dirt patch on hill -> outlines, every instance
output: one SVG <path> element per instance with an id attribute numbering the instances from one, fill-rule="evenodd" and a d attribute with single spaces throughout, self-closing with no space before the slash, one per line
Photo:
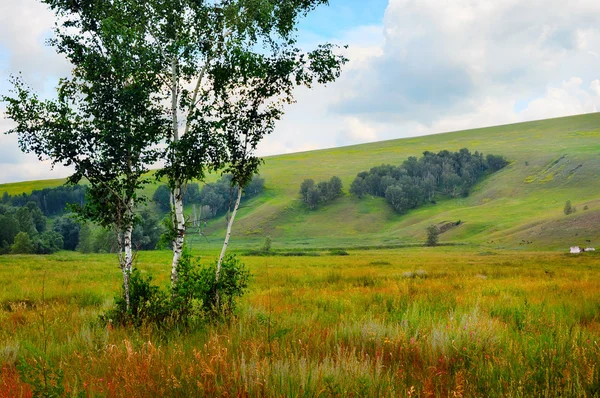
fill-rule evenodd
<path id="1" fill-rule="evenodd" d="M 600 211 L 596 210 L 579 211 L 574 215 L 568 216 L 535 225 L 528 229 L 522 231 L 512 236 L 522 242 L 535 245 L 561 244 L 566 247 L 579 245 L 582 246 L 600 246 Z"/>
<path id="2" fill-rule="evenodd" d="M 442 221 L 444 222 L 442 222 L 437 224 L 438 229 L 440 233 L 441 234 L 442 234 L 463 224 L 463 222 L 459 220 L 455 222 Z"/>

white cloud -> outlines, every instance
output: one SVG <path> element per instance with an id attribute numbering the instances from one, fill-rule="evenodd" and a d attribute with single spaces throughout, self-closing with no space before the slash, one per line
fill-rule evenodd
<path id="1" fill-rule="evenodd" d="M 598 96 L 600 96 L 600 80 L 596 79 L 597 80 L 592 81 L 590 85 L 590 89 Z"/>
<path id="2" fill-rule="evenodd" d="M 274 142 L 286 142 L 285 153 L 306 143 L 325 147 L 457 130 L 596 111 L 600 105 L 595 98 L 600 96 L 600 60 L 593 54 L 600 54 L 600 3 L 589 0 L 577 0 L 568 4 L 557 0 L 500 0 L 491 2 L 486 0 L 390 0 L 382 26 L 358 27 L 336 41 L 349 44 L 348 56 L 352 59 L 339 81 L 327 88 L 300 92 L 297 103 L 287 114 L 270 141 L 270 148 L 275 149 Z"/>
<path id="3" fill-rule="evenodd" d="M 60 165 L 53 167 L 49 161 L 44 161 L 40 162 L 34 154 L 25 154 L 20 151 L 16 135 L 8 135 L 3 134 L 14 126 L 13 122 L 6 119 L 2 110 L 0 108 L 0 183 L 34 180 L 53 178 L 62 178 L 68 175 L 72 172 L 72 168 L 67 168 Z"/>
<path id="4" fill-rule="evenodd" d="M 591 87 L 591 92 L 583 88 L 583 80 L 578 77 L 574 77 L 564 82 L 560 87 L 548 87 L 545 96 L 531 101 L 526 109 L 519 113 L 519 117 L 523 120 L 541 119 L 559 116 L 565 116 L 585 113 L 596 112 L 600 104 L 600 97 L 598 97 L 598 91 L 594 91 L 594 87 L 598 88 L 598 81 L 592 82 Z"/>
<path id="5" fill-rule="evenodd" d="M 488 98 L 508 98 L 515 101 L 541 94 L 547 84 L 576 76 L 591 80 L 598 77 L 598 63 L 589 58 L 590 53 L 600 52 L 600 25 L 597 17 L 600 13 L 600 3 L 592 0 L 580 0 L 568 4 L 557 0 L 543 1 L 498 0 L 491 2 L 487 0 L 391 0 L 385 15 L 385 43 L 382 48 L 382 54 L 371 59 L 354 79 L 354 97 L 340 102 L 337 109 L 343 113 L 368 117 L 374 120 L 407 123 L 414 121 L 431 124 L 446 117 L 470 113 Z"/>
<path id="6" fill-rule="evenodd" d="M 348 133 L 349 138 L 357 142 L 377 141 L 377 132 L 375 128 L 366 123 L 362 122 L 359 118 L 353 117 L 345 117 L 345 126 Z"/>
<path id="7" fill-rule="evenodd" d="M 600 104 L 600 3 L 596 0 L 426 0 L 390 0 L 381 26 L 358 26 L 336 37 L 321 37 L 311 32 L 302 32 L 302 47 L 312 48 L 316 42 L 331 41 L 349 46 L 345 53 L 351 60 L 336 83 L 310 90 L 297 90 L 297 104 L 290 106 L 275 132 L 260 145 L 259 154 L 268 155 L 440 132 L 596 111 Z M 53 15 L 33 0 L 2 0 L 0 7 L 0 50 L 7 49 L 11 56 L 9 66 L 12 73 L 20 68 L 33 75 L 48 76 L 67 70 L 62 60 L 42 44 L 52 25 Z M 5 146 L 16 150 L 14 139 L 0 138 L 0 158 Z M 16 165 L 26 161 L 7 151 L 3 152 Z M 11 173 L 36 174 L 27 166 Z M 1 172 L 7 168 L 0 164 L 0 181 L 7 178 Z M 37 164 L 27 158 L 27 165 Z"/>
<path id="8" fill-rule="evenodd" d="M 48 82 L 48 77 L 56 78 L 66 75 L 70 69 L 68 62 L 44 43 L 52 34 L 55 17 L 48 7 L 36 0 L 1 0 L 0 5 L 0 46 L 8 55 L 8 71 L 0 71 L 0 79 L 6 80 L 8 72 L 13 74 L 22 72 L 28 83 L 41 90 Z"/>

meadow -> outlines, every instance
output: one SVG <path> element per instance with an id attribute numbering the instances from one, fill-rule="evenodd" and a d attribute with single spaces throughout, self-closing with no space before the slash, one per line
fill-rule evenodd
<path id="1" fill-rule="evenodd" d="M 32 397 L 32 387 L 22 380 L 16 366 L 24 361 L 49 377 L 64 372 L 63 384 L 69 394 L 95 397 L 192 396 L 302 397 L 493 396 L 529 397 L 536 396 L 600 396 L 600 256 L 593 253 L 570 255 L 562 253 L 481 249 L 475 246 L 448 247 L 369 250 L 327 251 L 314 251 L 311 256 L 241 256 L 254 275 L 247 295 L 242 298 L 236 317 L 227 322 L 200 324 L 193 328 L 165 329 L 149 326 L 136 329 L 106 326 L 98 322 L 98 316 L 110 306 L 119 290 L 120 276 L 115 255 L 87 255 L 63 252 L 48 256 L 0 256 L 0 397 Z M 137 258 L 139 269 L 154 276 L 156 283 L 168 284 L 170 252 L 140 252 Z M 214 252 L 199 253 L 212 260 Z"/>

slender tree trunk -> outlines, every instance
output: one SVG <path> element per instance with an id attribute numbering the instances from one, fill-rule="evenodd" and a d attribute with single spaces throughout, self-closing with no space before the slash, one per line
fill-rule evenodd
<path id="1" fill-rule="evenodd" d="M 176 232 L 173 244 L 173 255 L 171 275 L 171 284 L 173 288 L 178 280 L 178 265 L 181 258 L 185 239 L 185 223 L 183 197 L 183 193 L 187 185 L 176 177 L 173 182 L 174 186 L 172 190 L 173 218 L 173 224 Z M 171 61 L 171 92 L 172 132 L 173 143 L 179 142 L 178 100 L 179 74 L 177 57 L 175 54 Z M 204 75 L 208 67 L 208 60 L 207 63 L 200 69 L 190 108 L 188 112 L 188 118 L 185 124 L 184 134 L 188 133 L 191 126 L 190 121 L 190 116 L 196 105 L 197 96 L 201 86 Z"/>
<path id="2" fill-rule="evenodd" d="M 178 281 L 178 265 L 182 255 L 184 241 L 185 239 L 185 224 L 183 200 L 183 184 L 176 176 L 172 190 L 173 212 L 173 222 L 175 230 L 175 236 L 173 242 L 173 254 L 171 276 L 171 284 L 173 288 Z M 179 142 L 179 132 L 178 109 L 177 105 L 178 101 L 178 68 L 176 56 L 173 56 L 171 67 L 171 101 L 172 123 L 172 138 L 174 143 Z"/>
<path id="3" fill-rule="evenodd" d="M 131 274 L 132 270 L 133 256 L 132 239 L 132 235 L 133 227 L 132 222 L 128 224 L 124 233 L 123 241 L 124 246 L 125 258 L 125 268 L 128 274 Z"/>
<path id="4" fill-rule="evenodd" d="M 117 234 L 117 240 L 119 255 L 119 260 L 121 269 L 123 276 L 123 283 L 127 312 L 130 308 L 130 298 L 129 283 L 130 271 L 127 266 L 127 256 L 125 246 L 125 234 L 123 234 L 119 231 Z"/>
<path id="5" fill-rule="evenodd" d="M 132 238 L 133 226 L 133 211 L 134 201 L 130 198 L 128 201 L 128 207 L 126 211 L 126 217 L 127 223 L 122 231 L 118 231 L 117 236 L 117 241 L 118 245 L 120 266 L 123 274 L 123 283 L 127 310 L 129 311 L 130 307 L 130 277 L 132 272 L 133 256 Z"/>
<path id="6" fill-rule="evenodd" d="M 227 248 L 231 233 L 234 220 L 241 201 L 242 189 L 238 187 L 238 192 L 236 201 L 234 207 L 233 212 L 232 212 L 228 222 L 226 235 L 222 249 L 217 266 L 216 275 L 216 281 L 218 282 L 220 274 L 222 264 Z"/>
<path id="7" fill-rule="evenodd" d="M 174 226 L 176 235 L 173 244 L 173 258 L 171 276 L 171 280 L 172 286 L 175 286 L 178 281 L 178 265 L 182 255 L 185 236 L 185 220 L 183 212 L 183 193 L 178 186 L 174 191 L 174 214 L 175 224 Z"/>
<path id="8" fill-rule="evenodd" d="M 218 261 L 215 279 L 218 286 L 222 264 L 227 248 L 230 236 L 231 236 L 232 226 L 238 209 L 241 201 L 242 189 L 238 186 L 238 192 L 237 197 L 231 217 L 229 218 L 226 235 L 220 256 Z M 216 307 L 219 308 L 220 306 L 220 297 L 218 287 L 216 293 Z"/>

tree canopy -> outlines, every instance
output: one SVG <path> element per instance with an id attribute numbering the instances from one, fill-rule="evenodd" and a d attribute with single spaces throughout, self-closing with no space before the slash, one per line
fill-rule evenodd
<path id="1" fill-rule="evenodd" d="M 485 174 L 494 172 L 508 165 L 508 161 L 501 156 L 488 154 L 486 158 L 480 152 L 471 153 L 468 149 L 464 148 L 457 152 L 451 152 L 446 150 L 435 153 L 426 151 L 421 158 L 410 157 L 399 166 L 385 165 L 374 167 L 370 171 L 359 173 L 351 185 L 350 192 L 359 197 L 369 194 L 375 196 L 384 197 L 389 204 L 398 212 L 402 213 L 428 202 L 434 202 L 436 197 L 450 197 L 467 196 L 471 187 Z"/>

